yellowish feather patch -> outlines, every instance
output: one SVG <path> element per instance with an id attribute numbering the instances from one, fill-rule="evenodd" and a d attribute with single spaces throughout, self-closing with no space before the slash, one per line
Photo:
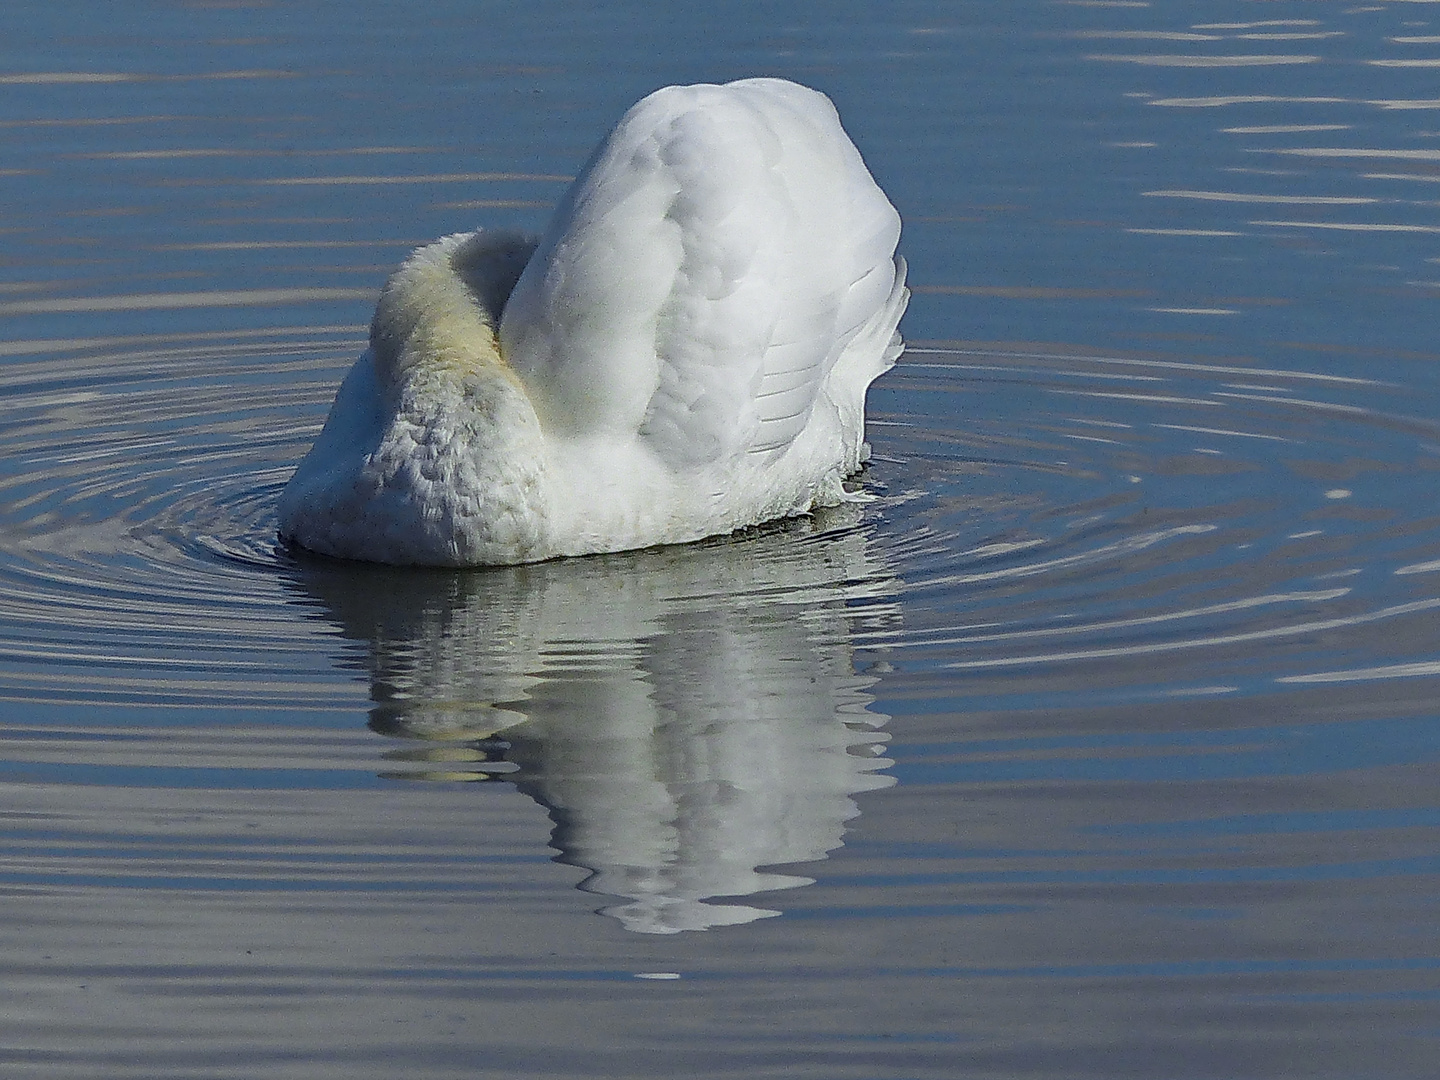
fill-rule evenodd
<path id="1" fill-rule="evenodd" d="M 502 308 L 534 247 L 534 242 L 514 233 L 481 233 L 451 235 L 415 251 L 384 285 L 369 334 L 380 382 L 396 392 L 417 378 L 456 377 L 482 373 L 499 374 L 518 385 L 518 381 L 503 357 L 496 332 Z"/>

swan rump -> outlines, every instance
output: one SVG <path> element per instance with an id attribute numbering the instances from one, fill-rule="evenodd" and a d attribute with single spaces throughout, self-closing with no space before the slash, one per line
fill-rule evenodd
<path id="1" fill-rule="evenodd" d="M 784 80 L 758 80 L 660 89 L 634 106 L 594 152 L 539 240 L 486 230 L 444 238 L 413 253 L 382 290 L 366 349 L 341 385 L 324 428 L 279 498 L 281 537 L 331 556 L 389 563 L 458 566 L 514 563 L 691 541 L 850 499 L 841 483 L 863 463 L 865 390 L 902 351 L 897 325 L 908 299 L 898 214 L 873 180 L 826 96 Z"/>

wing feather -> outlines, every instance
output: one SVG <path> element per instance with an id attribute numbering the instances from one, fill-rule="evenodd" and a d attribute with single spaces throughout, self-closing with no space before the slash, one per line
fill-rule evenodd
<path id="1" fill-rule="evenodd" d="M 579 436 L 598 431 L 635 431 L 675 467 L 693 466 L 739 453 L 781 449 L 801 433 L 835 365 L 852 345 L 876 353 L 867 362 L 879 373 L 903 304 L 903 264 L 894 259 L 900 219 L 871 177 L 825 96 L 782 80 L 761 79 L 729 84 L 665 88 L 638 103 L 599 147 L 565 199 L 506 305 L 501 326 L 502 347 L 536 404 L 543 425 L 553 434 Z"/>

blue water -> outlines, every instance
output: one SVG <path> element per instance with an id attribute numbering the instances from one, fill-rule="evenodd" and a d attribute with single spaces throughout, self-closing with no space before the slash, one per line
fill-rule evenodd
<path id="1" fill-rule="evenodd" d="M 687 1077 L 1430 1078 L 1440 1046 L 1440 721 L 1440 356 L 1433 341 L 1440 272 L 1440 12 L 1432 3 L 1168 2 L 569 4 L 98 3 L 13 2 L 0 11 L 0 1007 L 0 1073 L 33 1078 Z M 356 353 L 384 276 L 412 245 L 474 226 L 538 229 L 595 142 L 631 103 L 658 85 L 779 74 L 824 89 L 903 218 L 912 287 L 905 358 L 871 392 L 871 503 L 692 547 L 467 574 L 347 566 L 276 550 L 273 503 Z"/>

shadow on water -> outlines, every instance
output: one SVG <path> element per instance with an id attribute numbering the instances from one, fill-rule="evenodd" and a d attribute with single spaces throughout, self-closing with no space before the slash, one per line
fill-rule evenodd
<path id="1" fill-rule="evenodd" d="M 819 517 L 692 547 L 470 572 L 391 569 L 342 563 L 297 553 L 293 573 L 348 639 L 362 643 L 372 691 L 371 729 L 411 744 L 386 753 L 393 778 L 442 781 L 504 779 L 549 809 L 559 861 L 591 871 L 580 888 L 627 899 L 602 910 L 636 932 L 667 933 L 748 922 L 779 911 L 711 900 L 807 885 L 812 879 L 759 868 L 822 859 L 841 844 L 846 821 L 858 814 L 853 794 L 889 785 L 882 716 L 868 710 L 874 676 L 856 675 L 851 660 L 853 630 L 894 625 L 899 610 L 889 597 L 897 586 L 871 551 L 856 508 L 842 508 Z"/>

